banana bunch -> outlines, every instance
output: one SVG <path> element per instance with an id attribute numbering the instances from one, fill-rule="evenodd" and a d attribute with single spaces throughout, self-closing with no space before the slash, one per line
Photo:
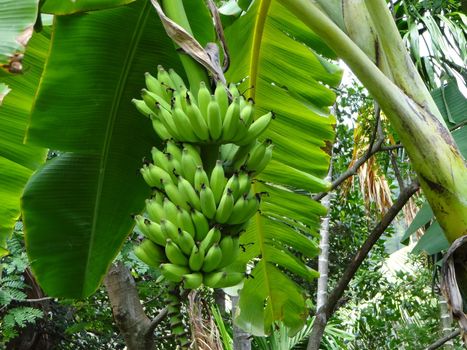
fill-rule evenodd
<path id="1" fill-rule="evenodd" d="M 260 195 L 255 194 L 251 185 L 252 177 L 246 172 L 234 172 L 230 177 L 226 177 L 222 160 L 218 160 L 210 175 L 205 172 L 197 147 L 190 144 L 180 145 L 169 139 L 163 152 L 153 147 L 152 154 L 153 162 L 142 167 L 141 172 L 147 184 L 155 189 L 153 197 L 146 200 L 146 208 L 147 218 L 140 215 L 135 216 L 136 225 L 146 238 L 135 250 L 135 254 L 144 262 L 153 267 L 160 268 L 163 275 L 171 282 L 183 282 L 184 289 L 196 289 L 202 284 L 214 288 L 222 288 L 238 284 L 243 278 L 243 273 L 227 272 L 222 270 L 234 262 L 239 252 L 239 233 L 246 222 L 257 212 L 260 202 Z"/>
<path id="2" fill-rule="evenodd" d="M 239 92 L 235 85 L 230 85 L 228 90 L 221 84 L 217 85 L 213 96 L 203 81 L 196 97 L 186 87 L 182 78 L 171 69 L 167 72 L 163 67 L 159 66 L 157 78 L 146 72 L 145 76 L 146 88 L 142 90 L 142 100 L 133 99 L 132 101 L 140 112 L 151 119 L 156 132 L 162 140 L 173 139 L 180 142 L 185 142 L 205 144 L 222 144 L 231 143 L 241 146 L 249 145 L 257 139 L 267 128 L 274 116 L 272 111 L 254 120 L 254 106 L 251 100 L 247 101 Z"/>
<path id="3" fill-rule="evenodd" d="M 232 85 L 228 92 L 222 85 L 218 85 L 213 96 L 203 82 L 196 97 L 187 89 L 182 79 L 172 70 L 166 71 L 160 66 L 157 78 L 146 73 L 147 90 L 142 91 L 143 100 L 133 100 L 138 110 L 151 118 L 155 130 L 165 142 L 164 149 L 153 148 L 151 152 L 152 161 L 145 163 L 141 170 L 142 177 L 153 190 L 153 196 L 146 200 L 146 215 L 135 215 L 136 225 L 145 238 L 135 249 L 136 256 L 145 263 L 160 270 L 163 276 L 170 282 L 179 283 L 186 289 L 195 289 L 203 285 L 213 288 L 224 288 L 238 284 L 246 277 L 244 273 L 228 271 L 227 267 L 234 263 L 240 251 L 239 236 L 246 226 L 249 220 L 259 209 L 261 194 L 255 193 L 252 183 L 253 177 L 260 173 L 271 160 L 273 146 L 271 140 L 258 141 L 258 137 L 265 131 L 274 116 L 270 112 L 253 121 L 254 107 L 252 101 L 246 101 Z M 210 151 L 210 156 L 206 156 L 206 148 Z M 201 154 L 207 159 L 203 162 Z"/>

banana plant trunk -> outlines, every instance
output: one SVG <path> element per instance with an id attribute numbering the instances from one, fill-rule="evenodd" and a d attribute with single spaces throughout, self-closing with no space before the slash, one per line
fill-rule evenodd
<path id="1" fill-rule="evenodd" d="M 300 20 L 317 34 L 343 59 L 378 102 L 399 136 L 411 160 L 412 165 L 418 176 L 421 187 L 449 241 L 452 242 L 467 233 L 467 171 L 466 164 L 429 93 L 409 57 L 390 13 L 384 0 L 371 0 L 343 1 L 341 8 L 345 11 L 349 3 L 354 5 L 350 18 L 352 23 L 358 23 L 358 28 L 349 34 L 344 20 L 339 20 L 336 14 L 331 20 L 315 2 L 305 0 L 278 0 L 297 16 Z M 327 9 L 326 13 L 333 13 Z"/>

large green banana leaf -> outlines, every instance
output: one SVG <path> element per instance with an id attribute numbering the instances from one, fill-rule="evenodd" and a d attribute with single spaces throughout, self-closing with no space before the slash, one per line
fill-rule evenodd
<path id="1" fill-rule="evenodd" d="M 46 152 L 44 148 L 31 145 L 24 145 L 23 140 L 29 120 L 29 116 L 48 50 L 49 44 L 49 31 L 45 28 L 42 33 L 34 34 L 28 45 L 28 50 L 23 61 L 24 73 L 20 75 L 10 75 L 1 80 L 8 87 L 9 91 L 0 102 L 0 223 L 0 257 L 6 253 L 6 241 L 13 229 L 14 225 L 20 214 L 20 197 L 27 181 L 31 175 L 45 159 Z"/>
<path id="2" fill-rule="evenodd" d="M 141 116 L 130 102 L 132 98 L 137 97 L 144 84 L 144 71 L 155 72 L 158 63 L 181 71 L 181 66 L 172 42 L 167 38 L 149 1 L 142 0 L 125 6 L 78 15 L 56 17 L 51 49 L 35 104 L 27 137 L 27 142 L 61 151 L 60 155 L 49 162 L 32 177 L 22 197 L 27 249 L 33 271 L 42 287 L 50 296 L 81 297 L 89 295 L 97 288 L 110 263 L 116 255 L 134 224 L 130 215 L 141 211 L 150 192 L 138 172 L 143 158 L 157 142 L 150 121 Z"/>
<path id="3" fill-rule="evenodd" d="M 0 65 L 7 65 L 14 54 L 18 52 L 23 52 L 24 48 L 23 44 L 25 44 L 29 35 L 25 35 L 25 31 L 31 30 L 36 20 L 38 9 L 38 4 L 39 0 L 0 0 Z"/>
<path id="4" fill-rule="evenodd" d="M 127 4 L 132 2 L 136 0 L 76 0 L 72 1 L 54 0 L 45 0 L 41 7 L 41 12 L 46 13 L 58 15 L 66 15 L 81 12 L 91 11 L 105 9 L 119 6 Z"/>
<path id="5" fill-rule="evenodd" d="M 335 121 L 329 114 L 329 107 L 335 102 L 335 95 L 327 86 L 336 86 L 341 80 L 341 70 L 320 56 L 317 52 L 333 57 L 332 51 L 315 35 L 302 25 L 284 8 L 275 1 L 254 1 L 248 12 L 227 29 L 226 35 L 233 62 L 226 78 L 232 82 L 242 82 L 240 90 L 245 91 L 245 95 L 254 99 L 257 109 L 257 116 L 272 110 L 277 115 L 265 136 L 275 143 L 273 160 L 255 184 L 257 192 L 267 192 L 268 196 L 263 196 L 261 211 L 252 221 L 241 240 L 245 250 L 240 259 L 244 264 L 254 259 L 255 265 L 240 294 L 240 312 L 236 320 L 240 327 L 255 335 L 263 335 L 269 332 L 274 321 L 281 320 L 294 333 L 301 329 L 308 314 L 303 290 L 293 281 L 287 271 L 307 280 L 315 278 L 318 274 L 304 264 L 307 258 L 314 258 L 318 252 L 316 239 L 312 237 L 319 224 L 319 216 L 325 214 L 325 210 L 319 203 L 312 201 L 309 195 L 299 194 L 294 189 L 310 192 L 319 192 L 327 189 L 328 185 L 324 180 L 329 166 L 329 157 L 324 150 L 334 137 L 333 125 Z"/>

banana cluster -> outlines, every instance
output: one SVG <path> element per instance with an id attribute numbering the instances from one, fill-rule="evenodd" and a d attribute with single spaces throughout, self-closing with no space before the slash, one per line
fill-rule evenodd
<path id="1" fill-rule="evenodd" d="M 195 289 L 202 284 L 214 288 L 222 288 L 237 284 L 242 280 L 244 274 L 222 271 L 222 269 L 234 262 L 239 251 L 238 235 L 244 225 L 258 210 L 261 196 L 254 193 L 251 183 L 252 179 L 246 171 L 234 172 L 232 176 L 226 177 L 222 160 L 218 160 L 210 175 L 205 172 L 197 147 L 191 144 L 183 144 L 179 146 L 169 139 L 163 152 L 154 147 L 152 151 L 153 162 L 142 167 L 141 172 L 148 185 L 156 190 L 151 199 L 146 200 L 146 218 L 138 214 L 135 218 L 137 227 L 147 238 L 135 250 L 136 255 L 149 265 L 160 268 L 163 275 L 169 280 L 175 282 L 183 282 L 183 286 L 188 289 Z"/>
<path id="2" fill-rule="evenodd" d="M 247 101 L 239 92 L 235 85 L 231 85 L 228 90 L 220 83 L 212 96 L 204 82 L 200 82 L 199 93 L 195 97 L 186 87 L 181 77 L 171 69 L 167 72 L 159 65 L 157 78 L 146 72 L 145 80 L 147 89 L 142 89 L 142 100 L 133 99 L 133 103 L 140 112 L 151 119 L 155 130 L 162 140 L 174 139 L 179 142 L 214 144 L 222 144 L 231 143 L 241 146 L 250 144 L 265 131 L 274 116 L 272 111 L 254 120 L 254 107 L 252 101 Z"/>
<path id="3" fill-rule="evenodd" d="M 186 289 L 195 289 L 203 285 L 213 288 L 223 288 L 239 284 L 244 279 L 245 273 L 227 271 L 227 267 L 234 263 L 239 253 L 239 234 L 243 231 L 249 220 L 259 209 L 261 195 L 256 193 L 252 185 L 253 177 L 262 171 L 271 159 L 273 146 L 271 140 L 267 139 L 261 142 L 257 139 L 267 128 L 273 116 L 271 112 L 253 121 L 254 107 L 252 101 L 246 101 L 233 86 L 228 91 L 222 86 L 218 86 L 213 96 L 202 82 L 197 98 L 187 90 L 183 81 L 173 70 L 166 71 L 159 66 L 158 78 L 146 74 L 147 90 L 143 90 L 143 100 L 133 100 L 138 110 L 151 118 L 155 130 L 166 143 L 163 150 L 154 147 L 151 152 L 153 160 L 143 165 L 141 173 L 145 181 L 154 191 L 152 198 L 146 200 L 146 216 L 135 215 L 136 225 L 146 238 L 135 249 L 135 254 L 145 263 L 159 269 L 168 281 L 179 283 Z M 206 156 L 206 148 L 218 159 Z M 202 153 L 207 159 L 203 162 Z"/>

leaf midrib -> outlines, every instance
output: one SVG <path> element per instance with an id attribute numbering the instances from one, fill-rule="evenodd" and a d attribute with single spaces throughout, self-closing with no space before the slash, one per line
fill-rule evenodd
<path id="1" fill-rule="evenodd" d="M 249 71 L 251 89 L 250 90 L 250 97 L 255 101 L 258 76 L 258 72 L 262 40 L 266 21 L 271 2 L 271 0 L 261 0 L 255 21 L 252 48 L 250 57 L 251 63 Z M 260 213 L 256 213 L 255 216 L 259 242 L 262 259 L 264 260 L 264 278 L 268 297 L 271 296 L 271 288 L 267 271 L 267 260 L 265 245 L 265 232 L 262 218 Z M 257 192 L 257 187 L 254 183 L 253 186 L 254 191 Z"/>
<path id="2" fill-rule="evenodd" d="M 147 1 L 141 10 L 131 41 L 131 45 L 127 53 L 122 71 L 117 84 L 117 88 L 113 99 L 111 109 L 109 115 L 109 120 L 105 134 L 104 143 L 101 154 L 101 158 L 99 166 L 98 187 L 97 185 L 95 205 L 93 212 L 93 219 L 91 231 L 90 243 L 84 271 L 84 278 L 83 289 L 85 292 L 87 285 L 87 276 L 89 272 L 89 267 L 91 263 L 92 249 L 94 244 L 99 211 L 108 160 L 110 146 L 112 142 L 112 135 L 117 117 L 123 93 L 132 63 L 136 52 L 148 18 L 150 13 L 150 5 Z"/>

